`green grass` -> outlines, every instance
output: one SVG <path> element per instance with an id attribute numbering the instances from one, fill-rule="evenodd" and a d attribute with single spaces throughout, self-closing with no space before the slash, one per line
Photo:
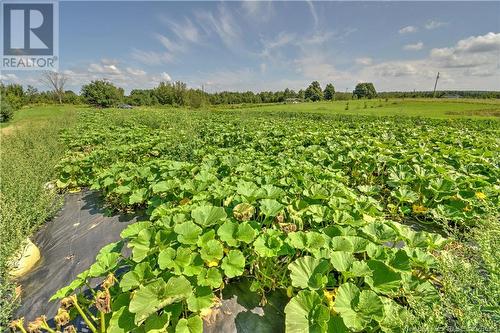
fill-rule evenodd
<path id="1" fill-rule="evenodd" d="M 55 174 L 54 167 L 64 154 L 65 148 L 58 139 L 60 129 L 71 125 L 74 119 L 73 107 L 38 107 L 40 108 L 24 109 L 17 113 L 13 123 L 1 130 L 0 139 L 0 152 L 1 156 L 0 165 L 0 331 L 3 331 L 2 324 L 6 323 L 15 305 L 12 297 L 14 285 L 9 279 L 8 273 L 9 267 L 9 259 L 23 244 L 27 236 L 32 234 L 39 226 L 49 219 L 58 207 L 56 193 L 44 190 L 44 184 L 54 178 Z"/>
<path id="2" fill-rule="evenodd" d="M 64 113 L 70 109 L 82 108 L 80 107 L 64 105 L 63 106 L 57 105 L 51 105 L 49 106 L 26 106 L 15 112 L 13 119 L 8 122 L 4 123 L 0 123 L 0 128 L 5 128 L 7 127 L 20 125 L 24 123 L 30 123 L 48 120 L 59 117 L 63 113 Z"/>
<path id="3" fill-rule="evenodd" d="M 481 221 L 479 226 L 465 233 L 458 233 L 450 237 L 453 241 L 443 250 L 436 254 L 438 261 L 442 286 L 441 303 L 430 309 L 421 302 L 412 303 L 417 312 L 409 326 L 409 332 L 434 332 L 439 331 L 460 332 L 498 332 L 500 328 L 500 303 L 498 297 L 500 293 L 500 256 L 498 252 L 500 245 L 500 226 L 497 219 Z"/>
<path id="4" fill-rule="evenodd" d="M 250 111 L 276 111 L 299 112 L 327 114 L 336 114 L 351 115 L 355 114 L 377 116 L 416 116 L 436 118 L 496 118 L 500 117 L 500 101 L 492 100 L 430 100 L 414 99 L 408 100 L 391 99 L 387 101 L 375 99 L 373 100 L 359 100 L 324 102 L 289 104 L 263 104 L 256 106 L 248 105 L 240 106 L 219 107 L 215 109 L 234 109 Z M 348 102 L 349 109 L 345 110 Z"/>

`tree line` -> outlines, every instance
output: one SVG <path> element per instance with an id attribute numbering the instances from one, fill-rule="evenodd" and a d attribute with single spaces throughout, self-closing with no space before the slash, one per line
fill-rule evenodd
<path id="1" fill-rule="evenodd" d="M 307 88 L 296 91 L 288 88 L 281 91 L 244 92 L 226 91 L 209 93 L 200 89 L 189 88 L 185 83 L 179 81 L 173 82 L 162 82 L 152 89 L 134 89 L 127 96 L 123 89 L 106 80 L 96 80 L 82 86 L 80 94 L 64 89 L 68 78 L 59 73 L 49 72 L 43 74 L 42 80 L 50 90 L 40 91 L 29 85 L 25 88 L 18 84 L 0 84 L 1 111 L 0 116 L 0 122 L 10 120 L 14 111 L 27 104 L 49 104 L 53 103 L 68 104 L 87 104 L 99 107 L 111 107 L 126 104 L 137 106 L 149 106 L 162 105 L 185 106 L 196 108 L 208 105 L 236 104 L 277 103 L 295 102 L 322 101 L 381 98 L 430 98 L 434 97 L 443 98 L 500 98 L 500 91 L 439 91 L 435 93 L 428 91 L 398 92 L 377 92 L 373 84 L 369 82 L 358 83 L 352 92 L 336 92 L 333 83 L 328 83 L 323 89 L 318 81 L 313 81 Z"/>

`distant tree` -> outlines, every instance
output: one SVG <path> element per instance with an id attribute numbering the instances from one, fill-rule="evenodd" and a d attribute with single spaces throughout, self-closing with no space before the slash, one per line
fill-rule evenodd
<path id="1" fill-rule="evenodd" d="M 197 89 L 189 89 L 187 92 L 186 97 L 186 101 L 187 105 L 193 108 L 199 108 L 207 104 L 208 102 L 207 94 L 202 91 L 203 90 Z"/>
<path id="2" fill-rule="evenodd" d="M 356 86 L 354 92 L 353 90 L 353 95 L 357 97 L 358 99 L 363 98 L 368 98 L 370 99 L 376 97 L 377 94 L 375 89 L 373 83 L 358 83 Z"/>
<path id="3" fill-rule="evenodd" d="M 109 107 L 117 105 L 123 98 L 123 89 L 118 88 L 111 83 L 107 81 L 103 80 L 96 80 L 82 87 L 81 95 L 88 104 L 101 107 Z"/>
<path id="4" fill-rule="evenodd" d="M 37 101 L 39 94 L 38 90 L 34 87 L 30 85 L 28 85 L 24 94 L 24 99 L 26 104 L 33 103 L 37 102 Z"/>
<path id="5" fill-rule="evenodd" d="M 4 103 L 8 104 L 11 110 L 17 110 L 21 108 L 25 103 L 25 94 L 22 85 L 18 84 L 10 84 L 6 85 L 0 84 L 0 100 L 2 104 L 2 108 Z"/>
<path id="6" fill-rule="evenodd" d="M 305 91 L 304 94 L 305 99 L 308 99 L 312 101 L 318 101 L 322 99 L 323 99 L 323 92 L 320 85 L 318 81 L 313 81 Z"/>
<path id="7" fill-rule="evenodd" d="M 2 104 L 0 108 L 0 123 L 9 121 L 13 116 L 14 112 L 14 108 L 7 102 L 6 101 L 2 101 Z"/>
<path id="8" fill-rule="evenodd" d="M 68 79 L 67 75 L 59 72 L 51 71 L 45 71 L 42 75 L 42 80 L 54 93 L 57 97 L 60 104 L 62 104 L 65 90 L 64 89 L 66 83 Z"/>
<path id="9" fill-rule="evenodd" d="M 81 97 L 71 90 L 66 90 L 64 93 L 63 99 L 63 103 L 68 104 L 81 104 L 82 102 L 82 101 Z"/>
<path id="10" fill-rule="evenodd" d="M 130 92 L 130 94 L 127 99 L 127 102 L 132 105 L 140 105 L 149 106 L 154 105 L 158 103 L 158 101 L 155 95 L 154 94 L 154 90 L 149 89 L 145 90 L 141 89 L 135 89 Z"/>
<path id="11" fill-rule="evenodd" d="M 323 93 L 325 101 L 326 100 L 333 100 L 334 98 L 335 93 L 335 89 L 333 85 L 334 84 L 328 83 L 325 88 Z"/>

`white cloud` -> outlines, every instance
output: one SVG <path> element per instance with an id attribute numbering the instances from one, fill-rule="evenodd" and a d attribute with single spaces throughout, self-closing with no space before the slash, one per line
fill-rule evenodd
<path id="1" fill-rule="evenodd" d="M 313 17 L 314 25 L 316 27 L 318 26 L 319 20 L 316 10 L 314 6 L 313 1 L 309 0 L 307 2 L 307 3 L 309 7 L 312 17 Z"/>
<path id="2" fill-rule="evenodd" d="M 267 72 L 267 64 L 265 63 L 261 63 L 260 66 L 260 72 L 263 74 Z"/>
<path id="3" fill-rule="evenodd" d="M 428 56 L 417 60 L 401 60 L 387 61 L 362 67 L 358 72 L 351 73 L 352 77 L 374 82 L 375 86 L 380 90 L 432 90 L 437 72 L 441 73 L 438 89 L 493 90 L 500 90 L 500 65 L 499 61 L 500 47 L 500 33 L 489 33 L 481 36 L 472 36 L 458 41 L 453 46 L 433 49 L 429 52 Z"/>
<path id="4" fill-rule="evenodd" d="M 500 33 L 495 33 L 491 32 L 481 36 L 472 36 L 457 42 L 455 46 L 444 48 L 435 48 L 430 51 L 430 58 L 439 63 L 440 66 L 448 68 L 460 68 L 483 67 L 489 67 L 493 70 L 492 75 L 498 69 L 500 49 Z"/>
<path id="5" fill-rule="evenodd" d="M 142 76 L 146 75 L 146 72 L 144 70 L 140 69 L 136 69 L 129 67 L 127 67 L 126 70 L 127 73 L 134 76 Z"/>
<path id="6" fill-rule="evenodd" d="M 160 79 L 163 81 L 168 81 L 168 82 L 172 81 L 171 76 L 167 73 L 166 72 L 162 72 L 160 75 Z"/>
<path id="7" fill-rule="evenodd" d="M 196 83 L 193 85 L 198 86 L 204 84 L 208 92 L 221 91 L 249 90 L 250 86 L 258 87 L 258 81 L 259 83 L 257 72 L 248 68 L 241 68 L 243 69 L 229 70 L 220 70 L 208 73 L 199 73 L 192 79 Z"/>
<path id="8" fill-rule="evenodd" d="M 313 80 L 324 81 L 330 81 L 336 79 L 341 75 L 336 69 L 332 63 L 324 53 L 320 52 L 310 52 L 295 60 L 294 63 L 297 72 L 301 74 L 305 78 Z"/>
<path id="9" fill-rule="evenodd" d="M 103 59 L 100 63 L 91 63 L 88 68 L 88 72 L 93 73 L 108 75 L 120 75 L 122 70 L 118 69 L 118 68 L 116 64 L 106 60 L 107 59 Z"/>
<path id="10" fill-rule="evenodd" d="M 158 65 L 168 63 L 173 63 L 174 58 L 171 53 L 166 52 L 144 51 L 145 50 L 134 49 L 131 54 L 131 57 L 141 63 L 148 65 Z"/>
<path id="11" fill-rule="evenodd" d="M 355 59 L 355 63 L 359 65 L 367 66 L 372 64 L 373 62 L 372 58 L 368 57 L 363 57 Z"/>
<path id="12" fill-rule="evenodd" d="M 371 66 L 370 69 L 376 76 L 383 77 L 393 77 L 414 76 L 418 74 L 420 75 L 423 74 L 422 67 L 423 63 L 416 61 L 390 61 L 388 62 L 384 62 Z"/>
<path id="13" fill-rule="evenodd" d="M 408 44 L 403 47 L 404 50 L 413 51 L 417 51 L 422 49 L 424 45 L 423 42 L 418 42 L 414 44 Z"/>
<path id="14" fill-rule="evenodd" d="M 418 28 L 414 26 L 407 26 L 402 28 L 398 31 L 400 35 L 401 34 L 414 33 L 418 31 Z"/>
<path id="15" fill-rule="evenodd" d="M 279 61 L 284 60 L 284 56 L 280 49 L 286 46 L 293 45 L 298 37 L 294 34 L 284 32 L 280 32 L 275 38 L 270 40 L 266 40 L 262 39 L 261 42 L 263 48 L 259 55 L 262 57 L 274 61 Z"/>
<path id="16" fill-rule="evenodd" d="M 428 21 L 425 25 L 425 27 L 427 30 L 431 30 L 439 28 L 448 25 L 446 24 L 448 23 L 439 21 L 431 20 L 432 21 Z"/>
<path id="17" fill-rule="evenodd" d="M 8 73 L 4 74 L 0 73 L 0 81 L 4 81 L 13 82 L 18 80 L 18 78 L 15 74 L 11 73 Z"/>
<path id="18" fill-rule="evenodd" d="M 246 0 L 241 2 L 241 6 L 245 14 L 248 18 L 254 22 L 259 21 L 265 22 L 269 21 L 272 16 L 274 11 L 272 1 L 262 1 Z"/>
<path id="19" fill-rule="evenodd" d="M 342 33 L 337 33 L 330 31 L 322 32 L 324 31 L 317 31 L 313 34 L 310 36 L 306 36 L 300 40 L 300 43 L 307 44 L 312 44 L 321 45 L 325 43 L 334 37 L 341 38 L 357 30 L 355 29 L 349 29 Z"/>
<path id="20" fill-rule="evenodd" d="M 175 42 L 173 41 L 169 38 L 168 37 L 161 34 L 155 34 L 156 39 L 161 43 L 166 50 L 172 54 L 179 52 L 183 52 L 186 50 L 185 49 L 182 43 Z"/>
<path id="21" fill-rule="evenodd" d="M 168 21 L 168 24 L 173 32 L 178 37 L 180 41 L 185 42 L 197 43 L 199 41 L 200 35 L 197 27 L 193 23 L 190 19 L 186 18 L 183 22 Z"/>
<path id="22" fill-rule="evenodd" d="M 487 52 L 494 51 L 500 51 L 500 33 L 489 32 L 485 35 L 481 36 L 472 36 L 468 38 L 459 41 L 456 46 L 455 49 L 460 52 L 475 53 Z"/>
<path id="23" fill-rule="evenodd" d="M 215 16 L 213 12 L 200 11 L 196 13 L 197 18 L 200 25 L 207 34 L 215 33 L 228 48 L 234 49 L 235 45 L 239 43 L 240 34 L 240 30 L 234 19 L 234 15 L 223 5 L 219 5 Z"/>
<path id="24" fill-rule="evenodd" d="M 269 48 L 276 48 L 284 46 L 291 43 L 292 42 L 296 39 L 296 35 L 292 33 L 282 32 L 280 32 L 277 37 L 277 38 L 273 40 L 266 43 L 266 47 Z"/>

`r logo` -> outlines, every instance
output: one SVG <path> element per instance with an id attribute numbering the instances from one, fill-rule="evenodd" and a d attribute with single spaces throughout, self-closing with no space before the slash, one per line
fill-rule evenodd
<path id="1" fill-rule="evenodd" d="M 25 55 L 34 56 L 54 55 L 54 8 L 52 3 L 31 3 L 27 4 L 17 3 L 5 3 L 3 7 L 3 54 L 9 56 L 21 56 Z"/>

